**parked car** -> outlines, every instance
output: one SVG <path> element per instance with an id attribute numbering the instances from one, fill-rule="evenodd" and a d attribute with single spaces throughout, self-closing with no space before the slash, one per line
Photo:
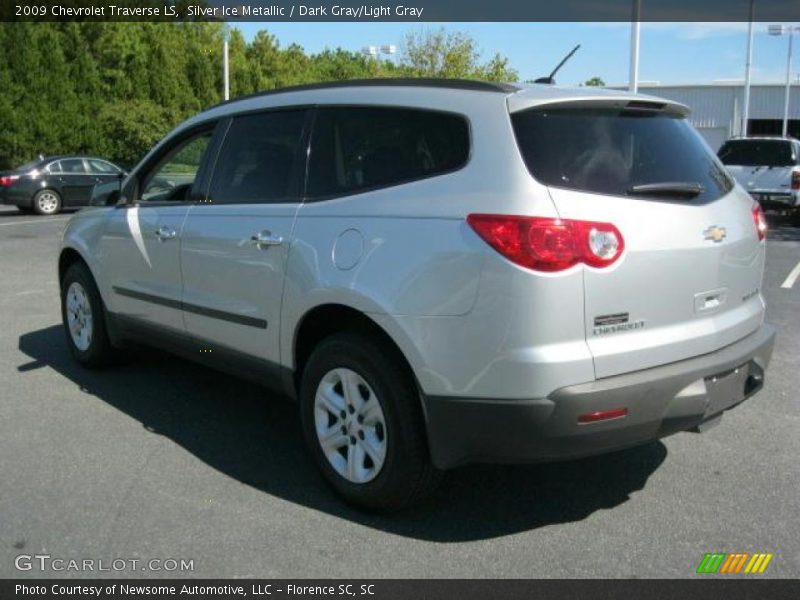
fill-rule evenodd
<path id="1" fill-rule="evenodd" d="M 64 208 L 87 206 L 91 199 L 94 185 L 117 181 L 123 173 L 122 169 L 110 162 L 101 158 L 81 156 L 48 156 L 33 160 L 11 171 L 0 172 L 0 204 L 16 205 L 22 212 L 33 212 L 43 215 L 51 215 L 60 212 Z"/>
<path id="2" fill-rule="evenodd" d="M 297 399 L 308 450 L 327 481 L 349 501 L 365 507 L 395 508 L 411 504 L 431 489 L 441 470 L 466 463 L 556 460 L 609 452 L 693 428 L 703 429 L 762 387 L 775 333 L 764 321 L 763 278 L 766 225 L 760 207 L 729 175 L 686 120 L 687 107 L 666 100 L 611 91 L 538 85 L 527 88 L 469 81 L 379 80 L 284 89 L 217 105 L 182 124 L 151 151 L 124 182 L 111 208 L 90 208 L 75 215 L 66 226 L 58 264 L 65 332 L 72 354 L 82 365 L 99 366 L 130 339 L 166 348 L 209 366 L 246 376 Z M 163 189 L 166 173 L 182 173 L 184 183 Z"/>
<path id="3" fill-rule="evenodd" d="M 800 210 L 800 141 L 792 138 L 748 137 L 731 139 L 725 142 L 718 152 L 719 158 L 736 179 L 764 208 L 782 210 L 791 209 Z"/>

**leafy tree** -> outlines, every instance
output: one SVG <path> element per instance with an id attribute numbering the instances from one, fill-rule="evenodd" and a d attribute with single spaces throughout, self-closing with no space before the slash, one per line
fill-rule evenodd
<path id="1" fill-rule="evenodd" d="M 72 22 L 0 22 L 0 114 L 0 168 L 9 168 L 29 160 L 38 154 L 75 153 L 95 154 L 131 166 L 179 122 L 221 100 L 223 23 L 203 22 Z M 408 36 L 401 62 L 378 59 L 340 48 L 309 54 L 296 43 L 282 48 L 274 35 L 262 30 L 249 44 L 238 29 L 229 30 L 229 58 L 231 97 L 302 83 L 376 77 L 462 77 L 497 81 L 518 79 L 506 58 L 496 55 L 483 62 L 476 42 L 464 33 L 440 31 Z M 63 5 L 77 5 L 83 0 L 63 0 Z M 132 0 L 119 0 L 118 5 L 138 5 Z"/>
<path id="2" fill-rule="evenodd" d="M 515 81 L 519 78 L 517 72 L 509 67 L 507 59 L 496 54 L 488 63 L 480 64 L 481 54 L 476 41 L 465 33 L 457 32 L 448 32 L 443 28 L 433 31 L 426 31 L 422 33 L 409 33 L 406 38 L 402 63 L 412 76 L 433 77 L 487 79 L 495 81 Z"/>
<path id="3" fill-rule="evenodd" d="M 597 87 L 603 87 L 606 85 L 604 81 L 601 77 L 595 76 L 586 81 L 584 85 L 588 86 Z"/>

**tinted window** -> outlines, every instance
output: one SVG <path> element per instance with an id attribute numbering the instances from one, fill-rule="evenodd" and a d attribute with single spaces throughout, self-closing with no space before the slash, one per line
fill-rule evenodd
<path id="1" fill-rule="evenodd" d="M 295 162 L 306 116 L 305 110 L 263 113 L 236 117 L 230 127 L 219 156 L 213 177 L 209 199 L 214 203 L 270 203 L 295 200 L 297 196 Z"/>
<path id="2" fill-rule="evenodd" d="M 88 162 L 90 169 L 92 173 L 105 174 L 115 174 L 119 172 L 114 166 L 107 162 L 94 159 L 90 159 L 86 162 Z"/>
<path id="3" fill-rule="evenodd" d="M 144 176 L 140 200 L 147 201 L 182 201 L 188 199 L 203 158 L 211 140 L 212 132 L 206 131 L 195 136 L 173 147 L 154 169 Z"/>
<path id="4" fill-rule="evenodd" d="M 61 170 L 63 173 L 78 174 L 82 174 L 86 173 L 82 159 L 65 159 L 60 161 L 61 166 Z"/>
<path id="5" fill-rule="evenodd" d="M 58 161 L 51 163 L 47 168 L 48 172 L 53 173 L 61 173 L 62 171 L 61 166 L 59 161 Z"/>
<path id="6" fill-rule="evenodd" d="M 394 185 L 451 171 L 465 165 L 469 155 L 469 137 L 468 124 L 463 117 L 447 113 L 408 109 L 380 108 L 328 108 L 318 110 L 312 141 L 307 195 L 314 198 L 352 193 L 372 188 Z"/>
<path id="7" fill-rule="evenodd" d="M 756 166 L 790 166 L 797 163 L 797 158 L 792 156 L 792 146 L 788 141 L 774 140 L 731 140 L 722 145 L 718 153 L 720 160 L 727 165 Z"/>
<path id="8" fill-rule="evenodd" d="M 705 190 L 696 198 L 701 201 L 717 198 L 732 189 L 732 181 L 698 134 L 685 119 L 660 113 L 614 109 L 535 109 L 513 114 L 512 121 L 517 141 L 529 171 L 540 182 L 546 185 L 590 192 L 622 196 L 628 195 L 633 186 L 663 183 L 682 183 L 699 184 Z"/>

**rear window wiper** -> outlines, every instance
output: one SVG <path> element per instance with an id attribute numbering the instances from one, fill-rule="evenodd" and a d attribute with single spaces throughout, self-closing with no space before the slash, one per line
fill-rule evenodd
<path id="1" fill-rule="evenodd" d="M 635 185 L 626 190 L 628 195 L 645 195 L 693 198 L 703 193 L 705 189 L 701 184 L 694 182 L 661 182 Z"/>

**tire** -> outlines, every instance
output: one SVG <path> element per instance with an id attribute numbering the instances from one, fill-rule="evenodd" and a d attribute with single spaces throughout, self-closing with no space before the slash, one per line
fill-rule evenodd
<path id="1" fill-rule="evenodd" d="M 361 508 L 391 510 L 398 510 L 419 502 L 435 488 L 441 474 L 430 462 L 424 421 L 417 386 L 395 350 L 364 335 L 345 333 L 334 335 L 322 341 L 312 353 L 302 374 L 300 404 L 304 435 L 313 459 L 330 485 L 347 501 Z M 331 434 L 325 451 L 318 429 Z M 319 390 L 325 393 L 326 402 L 317 401 Z M 344 387 L 349 381 L 351 393 L 347 394 Z M 350 410 L 346 407 L 360 405 Z"/>
<path id="2" fill-rule="evenodd" d="M 59 213 L 62 207 L 62 203 L 60 195 L 53 190 L 47 189 L 38 191 L 34 196 L 32 205 L 34 212 L 40 215 L 53 215 Z"/>
<path id="3" fill-rule="evenodd" d="M 73 356 L 80 364 L 92 368 L 105 366 L 111 363 L 116 356 L 116 349 L 112 346 L 107 333 L 104 306 L 91 273 L 84 263 L 77 262 L 68 268 L 61 282 L 61 302 L 62 320 L 68 345 Z"/>

